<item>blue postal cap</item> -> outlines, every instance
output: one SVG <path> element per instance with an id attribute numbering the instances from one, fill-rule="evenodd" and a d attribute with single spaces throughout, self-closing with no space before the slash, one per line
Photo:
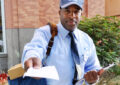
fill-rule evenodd
<path id="1" fill-rule="evenodd" d="M 65 8 L 71 5 L 76 5 L 80 7 L 82 9 L 84 2 L 84 0 L 60 0 L 60 6 L 61 8 Z"/>

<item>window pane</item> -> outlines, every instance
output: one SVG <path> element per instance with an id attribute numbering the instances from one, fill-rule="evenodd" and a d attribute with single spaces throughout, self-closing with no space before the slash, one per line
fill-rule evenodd
<path id="1" fill-rule="evenodd" d="M 5 17 L 4 12 L 4 0 L 0 0 L 0 54 L 5 53 L 7 53 L 6 48 L 6 42 L 5 29 L 5 19 L 4 15 Z"/>
<path id="2" fill-rule="evenodd" d="M 0 2 L 0 52 L 3 52 L 3 37 L 2 34 L 3 36 L 2 29 L 2 18 L 1 5 L 1 0 Z"/>

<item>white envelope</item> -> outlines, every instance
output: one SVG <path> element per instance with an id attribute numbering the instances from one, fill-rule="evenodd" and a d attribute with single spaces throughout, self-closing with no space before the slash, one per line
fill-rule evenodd
<path id="1" fill-rule="evenodd" d="M 57 71 L 55 67 L 56 66 L 45 66 L 47 67 L 43 67 L 39 69 L 36 69 L 32 67 L 27 70 L 27 72 L 25 72 L 23 78 L 26 76 L 33 77 L 44 78 L 48 78 L 52 79 L 59 80 L 59 76 Z"/>

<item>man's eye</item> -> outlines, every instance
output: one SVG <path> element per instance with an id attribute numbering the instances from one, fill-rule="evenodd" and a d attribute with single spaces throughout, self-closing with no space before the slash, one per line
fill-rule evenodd
<path id="1" fill-rule="evenodd" d="M 66 13 L 70 13 L 70 10 L 66 10 Z"/>
<path id="2" fill-rule="evenodd" d="M 78 14 L 80 12 L 77 10 L 73 13 Z"/>

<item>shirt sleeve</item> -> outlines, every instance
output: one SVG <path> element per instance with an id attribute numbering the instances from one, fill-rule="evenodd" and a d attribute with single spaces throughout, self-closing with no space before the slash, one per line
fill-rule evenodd
<path id="1" fill-rule="evenodd" d="M 100 70 L 101 68 L 98 58 L 96 53 L 96 49 L 94 44 L 91 38 L 90 40 L 90 48 L 89 52 L 90 52 L 88 59 L 85 65 L 85 73 L 92 70 Z"/>
<path id="2" fill-rule="evenodd" d="M 37 30 L 36 29 L 33 37 L 30 43 L 26 44 L 23 51 L 22 60 L 22 64 L 24 68 L 24 62 L 29 59 L 29 58 L 34 57 L 40 58 L 41 62 L 43 58 L 46 54 L 47 43 L 48 43 L 47 39 L 44 32 L 42 30 L 38 29 Z"/>

